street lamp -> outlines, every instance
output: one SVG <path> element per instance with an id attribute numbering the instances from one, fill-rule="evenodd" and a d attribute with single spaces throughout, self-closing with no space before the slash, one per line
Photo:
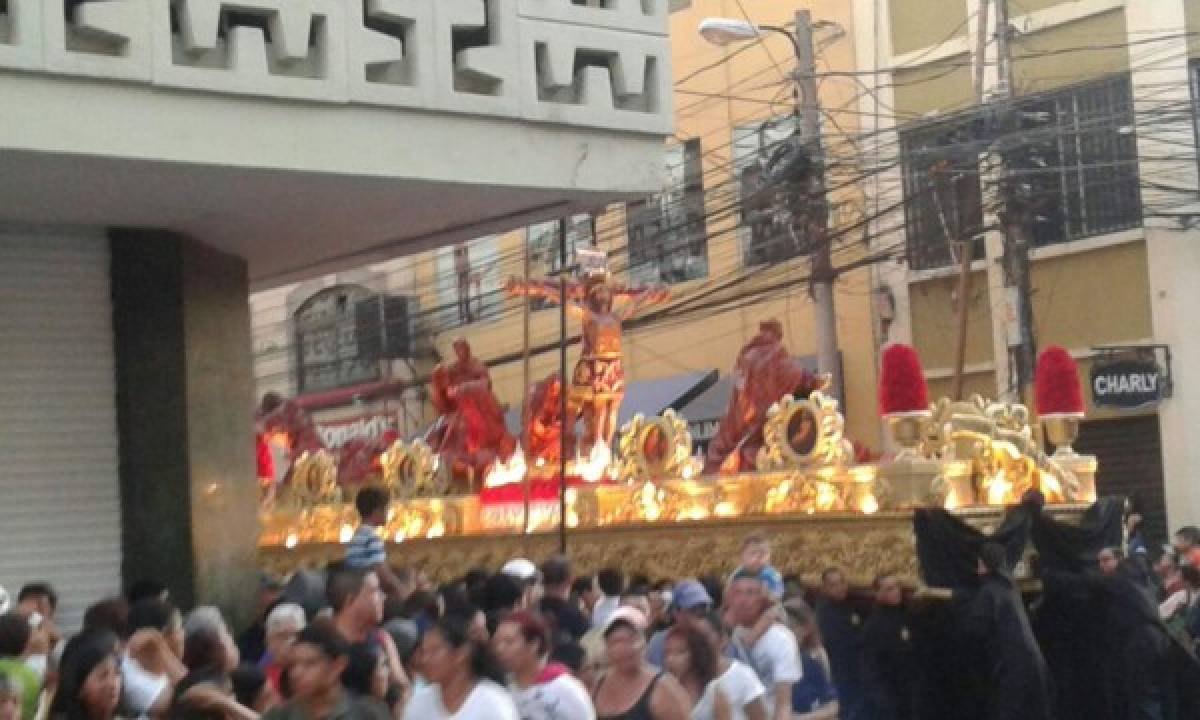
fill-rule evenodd
<path id="1" fill-rule="evenodd" d="M 764 32 L 773 32 L 786 36 L 792 44 L 797 56 L 800 56 L 800 48 L 794 35 L 785 28 L 777 26 L 763 25 L 757 25 L 748 21 L 729 18 L 706 18 L 699 24 L 699 33 L 707 41 L 718 46 L 722 46 L 761 38 Z"/>

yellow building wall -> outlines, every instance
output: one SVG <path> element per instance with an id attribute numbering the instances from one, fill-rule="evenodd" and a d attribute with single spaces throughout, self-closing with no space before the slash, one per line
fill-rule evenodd
<path id="1" fill-rule="evenodd" d="M 734 198 L 731 143 L 733 127 L 792 112 L 793 49 L 786 38 L 769 36 L 756 46 L 716 48 L 700 38 L 696 28 L 705 16 L 741 17 L 738 3 L 727 0 L 696 0 L 689 9 L 671 15 L 677 139 L 701 138 L 706 196 L 709 276 L 670 287 L 677 303 L 692 305 L 723 296 L 701 297 L 715 287 L 747 275 L 731 289 L 737 293 L 762 293 L 743 307 L 725 307 L 720 311 L 670 315 L 646 327 L 628 330 L 624 342 L 628 379 L 642 380 L 715 369 L 727 375 L 741 346 L 756 333 L 760 320 L 775 317 L 784 323 L 786 344 L 794 356 L 815 354 L 814 310 L 808 295 L 806 258 L 764 268 L 742 268 Z M 876 408 L 875 340 L 868 270 L 856 269 L 839 278 L 836 293 L 839 337 L 846 393 L 847 434 L 878 451 L 881 447 Z M 447 358 L 454 337 L 466 336 L 484 361 L 519 356 L 524 343 L 519 300 L 509 300 L 499 321 L 477 323 L 435 336 L 434 343 Z M 809 3 L 814 21 L 830 20 L 845 28 L 846 34 L 819 51 L 821 69 L 854 69 L 851 6 L 838 0 Z M 820 99 L 827 114 L 823 125 L 828 133 L 855 132 L 857 125 L 856 85 L 850 77 L 823 80 Z M 612 268 L 624 268 L 627 263 L 624 211 L 618 206 L 597 218 L 599 245 L 610 252 Z M 517 407 L 523 402 L 524 374 L 520 359 L 489 365 L 500 400 Z M 559 336 L 559 312 L 553 308 L 531 313 L 530 345 L 553 344 Z M 786 3 L 743 3 L 757 24 L 791 24 L 796 6 Z M 521 275 L 524 232 L 507 233 L 501 240 L 502 276 Z M 530 377 L 534 383 L 559 369 L 557 348 L 532 356 Z M 848 263 L 861 255 L 856 234 L 835 242 L 835 265 Z M 429 254 L 421 264 L 419 287 L 434 288 L 434 259 Z M 861 190 L 852 187 L 832 200 L 861 204 Z M 578 344 L 569 348 L 569 369 L 578 357 Z M 577 322 L 568 320 L 568 335 L 579 333 Z M 831 37 L 834 30 L 818 30 L 818 40 Z M 421 299 L 424 307 L 438 305 L 433 297 Z"/>
<path id="2" fill-rule="evenodd" d="M 962 55 L 942 61 L 909 69 L 899 70 L 893 74 L 895 103 L 898 118 L 901 122 L 934 114 L 947 114 L 974 104 L 975 96 L 968 55 Z"/>
<path id="3" fill-rule="evenodd" d="M 1057 250 L 1034 262 L 1032 274 L 1035 334 L 1040 349 L 1056 343 L 1075 351 L 1109 343 L 1126 343 L 1153 337 L 1145 244 L 1139 241 L 1096 247 L 1087 239 L 1077 246 L 1091 249 L 1075 252 L 1072 244 L 1057 246 Z M 1120 9 L 1036 32 L 1019 32 L 1013 41 L 1015 91 L 1020 96 L 1129 70 L 1124 13 Z M 953 368 L 957 338 L 955 291 L 958 280 L 954 274 L 909 283 L 912 338 L 926 368 L 940 372 Z M 895 108 L 900 118 L 914 118 L 964 108 L 974 103 L 969 57 L 965 55 L 895 72 Z M 990 363 L 1006 348 L 993 349 L 992 311 L 1001 312 L 1006 305 L 1003 297 L 990 297 L 983 272 L 974 272 L 967 339 L 967 365 Z M 964 392 L 994 397 L 997 390 L 993 371 L 967 374 Z M 1030 0 L 1010 7 L 1013 18 L 1065 3 L 1066 0 Z M 950 376 L 930 380 L 930 397 L 946 396 L 952 387 Z M 1087 385 L 1090 361 L 1082 360 L 1080 370 L 1091 413 L 1102 419 L 1112 413 L 1092 409 Z M 1200 2 L 1188 2 L 1189 28 L 1200 28 Z M 912 21 L 893 14 L 893 32 Z M 948 12 L 957 13 L 964 3 L 954 0 L 944 3 Z M 1192 52 L 1200 57 L 1200 42 L 1192 40 Z M 1092 308 L 1098 311 L 1080 314 L 1079 308 Z M 896 54 L 916 48 L 896 48 Z"/>
<path id="4" fill-rule="evenodd" d="M 1186 28 L 1189 33 L 1188 37 L 1189 51 L 1190 58 L 1200 57 L 1200 2 L 1193 1 L 1185 3 L 1186 24 Z"/>
<path id="5" fill-rule="evenodd" d="M 1032 271 L 1035 335 L 1041 348 L 1055 343 L 1072 349 L 1151 338 L 1153 334 L 1145 243 L 1135 242 L 1035 262 Z"/>
<path id="6" fill-rule="evenodd" d="M 913 319 L 913 345 L 920 355 L 925 369 L 952 369 L 955 363 L 958 331 L 958 314 L 956 300 L 958 279 L 956 274 L 919 282 L 910 287 L 910 305 Z M 990 363 L 993 359 L 991 307 L 985 271 L 973 272 L 969 300 L 966 364 Z"/>
<path id="7" fill-rule="evenodd" d="M 988 399 L 996 399 L 998 395 L 994 372 L 989 371 L 976 373 L 969 373 L 964 376 L 962 399 L 968 399 L 976 395 Z M 943 377 L 945 378 L 929 379 L 928 386 L 930 399 L 935 401 L 941 398 L 947 398 L 951 396 L 953 385 L 953 377 Z"/>
<path id="8" fill-rule="evenodd" d="M 891 18 L 891 37 L 893 53 L 899 55 L 942 43 L 957 37 L 964 37 L 967 32 L 967 4 L 959 0 L 892 0 L 890 4 Z"/>
<path id="9" fill-rule="evenodd" d="M 1018 34 L 1012 45 L 1014 85 L 1018 95 L 1079 83 L 1092 78 L 1129 70 L 1129 50 L 1124 46 L 1126 35 L 1124 11 L 1118 10 L 1058 26 L 1032 34 Z"/>
<path id="10" fill-rule="evenodd" d="M 1034 12 L 1056 6 L 1074 3 L 1077 0 L 1022 0 L 1018 3 L 1015 2 L 1010 4 L 1010 16 L 1014 17 L 1025 14 Z"/>

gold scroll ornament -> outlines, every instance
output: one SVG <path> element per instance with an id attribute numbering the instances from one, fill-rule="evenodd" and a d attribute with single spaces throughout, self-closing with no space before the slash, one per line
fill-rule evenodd
<path id="1" fill-rule="evenodd" d="M 439 497 L 446 494 L 449 484 L 446 474 L 440 466 L 439 458 L 425 442 L 418 440 L 409 443 L 398 439 L 379 457 L 382 470 L 382 485 L 390 492 L 393 499 L 407 500 L 419 496 Z"/>
<path id="2" fill-rule="evenodd" d="M 763 428 L 764 446 L 759 451 L 756 463 L 758 471 L 797 469 L 802 470 L 818 466 L 839 467 L 853 461 L 853 446 L 844 437 L 844 419 L 838 408 L 838 401 L 816 390 L 805 401 L 786 396 L 768 410 L 768 418 Z"/>

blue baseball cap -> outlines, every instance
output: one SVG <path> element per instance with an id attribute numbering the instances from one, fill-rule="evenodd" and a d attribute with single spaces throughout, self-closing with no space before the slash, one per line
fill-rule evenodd
<path id="1" fill-rule="evenodd" d="M 695 579 L 688 579 L 680 582 L 673 587 L 673 602 L 674 606 L 681 609 L 688 610 L 704 606 L 713 606 L 713 600 L 703 585 Z"/>

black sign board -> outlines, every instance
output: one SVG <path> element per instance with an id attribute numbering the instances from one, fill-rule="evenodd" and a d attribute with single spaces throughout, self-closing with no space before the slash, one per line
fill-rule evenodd
<path id="1" fill-rule="evenodd" d="M 1169 381 L 1161 366 L 1152 358 L 1116 359 L 1095 358 L 1091 371 L 1091 390 L 1095 406 L 1125 409 L 1134 409 L 1157 405 L 1167 392 Z"/>

